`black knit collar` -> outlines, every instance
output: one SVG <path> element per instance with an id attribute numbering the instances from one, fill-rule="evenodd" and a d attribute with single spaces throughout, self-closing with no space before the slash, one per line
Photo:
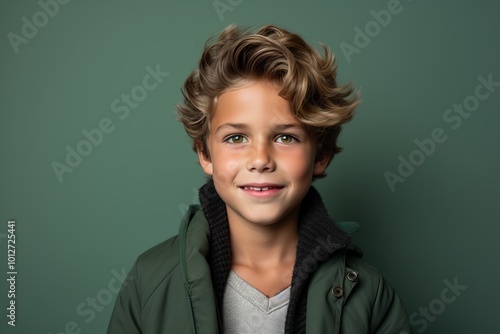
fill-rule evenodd
<path id="1" fill-rule="evenodd" d="M 299 233 L 296 258 L 292 279 L 291 293 L 286 320 L 285 333 L 305 333 L 307 290 L 307 282 L 312 272 L 334 252 L 347 246 L 351 238 L 346 232 L 336 225 L 328 214 L 319 194 L 312 185 L 301 203 L 298 234 Z M 231 265 L 231 253 L 228 221 L 225 204 L 216 192 L 213 181 L 209 180 L 199 191 L 200 202 L 205 216 L 208 222 L 210 230 L 210 247 L 209 262 L 214 290 L 219 310 L 222 310 L 223 295 Z"/>

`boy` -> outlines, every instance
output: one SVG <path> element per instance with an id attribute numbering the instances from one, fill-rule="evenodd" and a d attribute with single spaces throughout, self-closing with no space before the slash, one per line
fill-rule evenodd
<path id="1" fill-rule="evenodd" d="M 191 206 L 181 224 L 179 234 L 142 254 L 136 262 L 118 297 L 107 334 L 142 333 L 360 333 L 411 333 L 411 328 L 399 297 L 376 270 L 360 260 L 356 251 L 347 249 L 351 237 L 345 230 L 355 232 L 358 227 L 354 224 L 339 227 L 328 215 L 319 195 L 311 185 L 313 179 L 325 176 L 325 171 L 331 160 L 341 149 L 335 144 L 342 124 L 350 120 L 359 100 L 350 86 L 338 86 L 336 82 L 336 65 L 327 47 L 324 58 L 297 35 L 274 26 L 266 26 L 254 34 L 229 25 L 212 44 L 207 42 L 198 67 L 187 79 L 183 90 L 184 102 L 178 106 L 179 117 L 191 138 L 202 169 L 212 178 L 199 191 L 201 206 Z"/>

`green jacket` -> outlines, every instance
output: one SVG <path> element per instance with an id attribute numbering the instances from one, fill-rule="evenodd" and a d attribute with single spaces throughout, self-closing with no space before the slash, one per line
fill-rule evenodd
<path id="1" fill-rule="evenodd" d="M 205 334 L 220 333 L 218 317 L 207 258 L 209 249 L 209 227 L 202 210 L 196 205 L 192 205 L 181 222 L 179 235 L 169 239 L 140 255 L 134 265 L 119 294 L 112 314 L 107 334 L 177 334 L 190 333 Z M 351 251 L 345 249 L 336 253 L 321 264 L 312 275 L 308 285 L 306 324 L 307 333 L 341 333 L 352 334 L 385 333 L 403 334 L 412 332 L 403 306 L 397 294 L 376 269 L 365 263 Z M 349 226 L 339 225 L 349 232 Z"/>

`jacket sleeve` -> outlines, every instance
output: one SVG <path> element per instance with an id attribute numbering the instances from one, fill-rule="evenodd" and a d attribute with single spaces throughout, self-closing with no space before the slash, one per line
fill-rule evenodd
<path id="1" fill-rule="evenodd" d="M 134 264 L 127 277 L 123 282 L 114 307 L 108 327 L 107 334 L 141 334 L 142 332 L 140 327 L 141 307 L 138 290 L 137 264 L 137 260 Z"/>
<path id="2" fill-rule="evenodd" d="M 370 322 L 370 332 L 376 334 L 388 333 L 401 334 L 411 334 L 412 330 L 405 308 L 399 296 L 390 284 L 379 274 L 379 282 Z"/>

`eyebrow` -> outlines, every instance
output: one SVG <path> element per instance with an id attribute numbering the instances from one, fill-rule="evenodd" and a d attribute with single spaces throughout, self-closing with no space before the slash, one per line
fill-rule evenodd
<path id="1" fill-rule="evenodd" d="M 298 124 L 292 124 L 294 123 L 290 124 L 277 124 L 272 126 L 271 129 L 276 132 L 278 132 L 292 129 L 293 130 L 299 130 L 303 131 L 304 127 Z M 248 128 L 247 124 L 241 123 L 225 123 L 221 125 L 216 129 L 215 134 L 216 134 L 220 131 L 226 128 L 233 128 L 237 130 L 247 130 Z"/>

